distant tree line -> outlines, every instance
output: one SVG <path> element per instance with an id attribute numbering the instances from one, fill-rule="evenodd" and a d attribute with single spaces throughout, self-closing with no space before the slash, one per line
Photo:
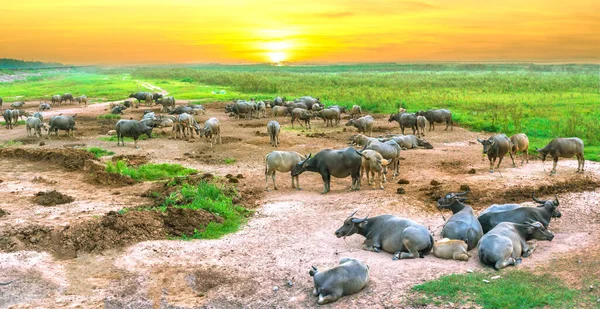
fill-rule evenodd
<path id="1" fill-rule="evenodd" d="M 16 59 L 0 58 L 0 69 L 36 69 L 45 68 L 64 67 L 68 67 L 65 65 L 60 63 L 52 62 L 27 61 L 25 61 Z"/>

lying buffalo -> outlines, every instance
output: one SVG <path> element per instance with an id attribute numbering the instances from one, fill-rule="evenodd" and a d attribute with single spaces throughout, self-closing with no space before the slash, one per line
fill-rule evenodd
<path id="1" fill-rule="evenodd" d="M 541 156 L 543 163 L 546 159 L 546 156 L 549 155 L 553 157 L 553 168 L 550 174 L 556 174 L 556 168 L 559 157 L 567 158 L 571 158 L 577 155 L 578 165 L 577 173 L 583 173 L 584 169 L 585 160 L 584 155 L 584 144 L 582 140 L 574 137 L 575 138 L 556 138 L 551 141 L 548 145 L 541 149 L 536 149 Z"/>
<path id="2" fill-rule="evenodd" d="M 317 303 L 321 305 L 337 301 L 341 297 L 359 292 L 369 282 L 369 268 L 364 262 L 351 258 L 342 258 L 337 266 L 326 271 L 320 272 L 314 265 L 308 274 L 313 277 L 314 285 L 313 295 L 319 297 Z"/>
<path id="3" fill-rule="evenodd" d="M 486 233 L 502 222 L 525 223 L 533 221 L 541 222 L 547 229 L 550 222 L 551 218 L 560 218 L 562 215 L 558 209 L 559 201 L 556 195 L 554 200 L 538 200 L 532 193 L 532 198 L 537 203 L 542 205 L 538 207 L 522 207 L 519 205 L 514 204 L 500 205 L 493 205 L 484 211 L 479 215 L 478 219 L 483 229 L 484 233 Z"/>
<path id="4" fill-rule="evenodd" d="M 368 219 L 368 216 L 362 219 L 352 217 L 356 212 L 348 217 L 340 228 L 335 233 L 336 237 L 340 238 L 352 235 L 356 233 L 366 237 L 362 248 L 369 251 L 378 252 L 382 250 L 394 254 L 393 260 L 401 259 L 421 257 L 431 251 L 434 243 L 433 238 L 426 227 L 414 221 L 391 215 L 381 215 Z"/>
<path id="5" fill-rule="evenodd" d="M 330 182 L 331 176 L 339 178 L 352 177 L 352 181 L 351 190 L 360 190 L 360 175 L 362 159 L 361 154 L 355 149 L 350 147 L 338 150 L 326 149 L 319 152 L 314 156 L 310 155 L 304 160 L 295 165 L 292 171 L 292 176 L 297 176 L 306 171 L 317 172 L 321 174 L 324 184 L 323 194 L 330 192 Z"/>
<path id="6" fill-rule="evenodd" d="M 132 137 L 134 140 L 135 149 L 139 148 L 137 143 L 138 139 L 141 135 L 146 134 L 148 138 L 151 138 L 152 131 L 153 127 L 150 127 L 143 123 L 136 120 L 119 120 L 115 126 L 116 133 L 117 133 L 118 145 L 122 144 L 124 147 L 124 137 Z"/>
<path id="7" fill-rule="evenodd" d="M 461 197 L 468 193 L 468 191 L 460 193 L 451 193 L 447 195 L 442 199 L 438 200 L 438 208 L 443 209 L 451 209 L 454 215 L 447 220 L 442 230 L 441 235 L 444 238 L 463 240 L 467 245 L 467 251 L 475 248 L 478 242 L 483 235 L 483 230 L 481 225 L 474 213 L 472 207 L 462 203 L 466 199 Z"/>
<path id="8" fill-rule="evenodd" d="M 481 140 L 480 138 L 477 138 L 477 141 L 482 144 L 483 148 L 483 154 L 487 154 L 489 160 L 490 166 L 489 172 L 492 173 L 494 172 L 494 164 L 499 157 L 499 161 L 496 167 L 498 169 L 505 155 L 508 153 L 513 161 L 514 163 L 514 159 L 511 152 L 511 142 L 509 138 L 504 134 L 497 134 L 485 140 Z"/>
<path id="9" fill-rule="evenodd" d="M 543 240 L 552 240 L 554 237 L 553 233 L 549 231 L 539 222 L 531 222 L 523 224 L 506 222 L 503 222 L 487 233 L 482 237 L 478 245 L 478 253 L 480 261 L 485 265 L 494 267 L 497 271 L 511 265 L 518 265 L 522 261 L 521 256 L 526 257 L 530 256 L 534 250 L 536 245 L 527 243 L 527 241 L 532 239 Z"/>

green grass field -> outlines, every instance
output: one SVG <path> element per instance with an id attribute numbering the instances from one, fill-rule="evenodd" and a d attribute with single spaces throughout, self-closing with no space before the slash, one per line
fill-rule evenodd
<path id="1" fill-rule="evenodd" d="M 530 137 L 530 152 L 535 154 L 535 147 L 542 147 L 553 138 L 577 136 L 583 139 L 586 145 L 585 155 L 588 160 L 600 161 L 600 127 L 596 123 L 600 116 L 600 65 L 476 64 L 361 64 L 356 65 L 302 66 L 276 66 L 260 65 L 223 66 L 218 65 L 72 70 L 68 73 L 50 73 L 24 81 L 0 84 L 0 96 L 7 102 L 18 99 L 48 99 L 51 94 L 69 92 L 103 100 L 125 99 L 131 92 L 146 89 L 140 86 L 140 82 L 148 82 L 166 90 L 177 99 L 187 99 L 197 102 L 227 101 L 237 98 L 271 99 L 276 96 L 285 96 L 289 99 L 306 95 L 318 96 L 325 105 L 337 104 L 347 106 L 358 104 L 369 112 L 392 113 L 402 106 L 410 112 L 431 108 L 446 108 L 452 111 L 455 122 L 474 131 L 483 131 L 482 138 L 498 131 L 509 135 L 522 132 Z"/>

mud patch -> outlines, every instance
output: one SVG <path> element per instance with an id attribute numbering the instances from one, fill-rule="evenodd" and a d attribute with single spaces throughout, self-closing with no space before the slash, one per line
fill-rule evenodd
<path id="1" fill-rule="evenodd" d="M 443 161 L 438 164 L 438 168 L 442 170 L 454 173 L 463 173 L 466 171 L 464 167 L 465 167 L 466 163 L 463 161 Z"/>
<path id="2" fill-rule="evenodd" d="M 94 160 L 94 155 L 91 153 L 84 150 L 80 150 L 68 148 L 60 149 L 46 149 L 42 150 L 25 148 L 5 148 L 0 150 L 0 157 L 24 159 L 32 161 L 40 161 L 53 163 L 61 166 L 69 170 L 75 170 L 83 168 L 86 160 Z"/>
<path id="3" fill-rule="evenodd" d="M 32 180 L 33 183 L 39 183 L 56 184 L 57 182 L 58 181 L 50 180 L 49 180 L 40 176 L 35 176 Z"/>
<path id="4" fill-rule="evenodd" d="M 73 197 L 63 194 L 55 190 L 51 190 L 53 191 L 39 192 L 34 195 L 33 201 L 37 204 L 45 206 L 51 206 L 70 203 L 74 201 Z"/>
<path id="5" fill-rule="evenodd" d="M 222 223 L 224 219 L 202 209 L 196 210 L 180 208 L 168 208 L 164 217 L 164 226 L 168 234 L 180 236 L 185 235 L 193 235 L 195 231 L 211 222 Z"/>
<path id="6" fill-rule="evenodd" d="M 202 296 L 212 290 L 216 290 L 222 292 L 226 290 L 234 294 L 236 298 L 241 298 L 249 296 L 256 292 L 257 285 L 251 277 L 242 274 L 238 271 L 230 270 L 224 267 L 211 266 L 211 267 L 194 271 L 186 276 L 186 280 L 191 288 L 200 296 Z"/>
<path id="7" fill-rule="evenodd" d="M 309 133 L 305 134 L 306 137 L 315 138 L 319 138 L 326 137 L 326 134 L 322 132 L 315 132 L 313 133 Z"/>
<path id="8" fill-rule="evenodd" d="M 266 127 L 266 123 L 240 123 L 239 126 L 243 128 L 253 128 L 262 127 Z"/>

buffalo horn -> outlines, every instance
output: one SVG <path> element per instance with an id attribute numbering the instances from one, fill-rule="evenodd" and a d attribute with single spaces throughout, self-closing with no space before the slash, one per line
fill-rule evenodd
<path id="1" fill-rule="evenodd" d="M 465 191 L 460 193 L 456 193 L 455 196 L 463 196 L 470 192 L 470 190 L 468 189 Z"/>
<path id="2" fill-rule="evenodd" d="M 481 139 L 477 137 L 477 141 L 481 143 L 483 143 L 483 139 L 482 141 Z"/>
<path id="3" fill-rule="evenodd" d="M 555 193 L 555 203 L 557 207 L 559 205 L 559 201 L 557 196 Z"/>
<path id="4" fill-rule="evenodd" d="M 359 224 L 357 223 L 361 223 L 367 220 L 368 216 L 368 214 L 366 217 L 362 219 L 354 218 L 352 219 L 352 223 Z"/>
<path id="5" fill-rule="evenodd" d="M 544 201 L 538 200 L 535 196 L 535 192 L 533 192 L 532 195 L 532 199 L 536 202 L 540 204 L 544 204 L 546 202 Z"/>
<path id="6" fill-rule="evenodd" d="M 356 215 L 357 210 L 355 211 L 350 215 L 347 217 L 350 218 L 354 216 L 355 213 Z"/>

